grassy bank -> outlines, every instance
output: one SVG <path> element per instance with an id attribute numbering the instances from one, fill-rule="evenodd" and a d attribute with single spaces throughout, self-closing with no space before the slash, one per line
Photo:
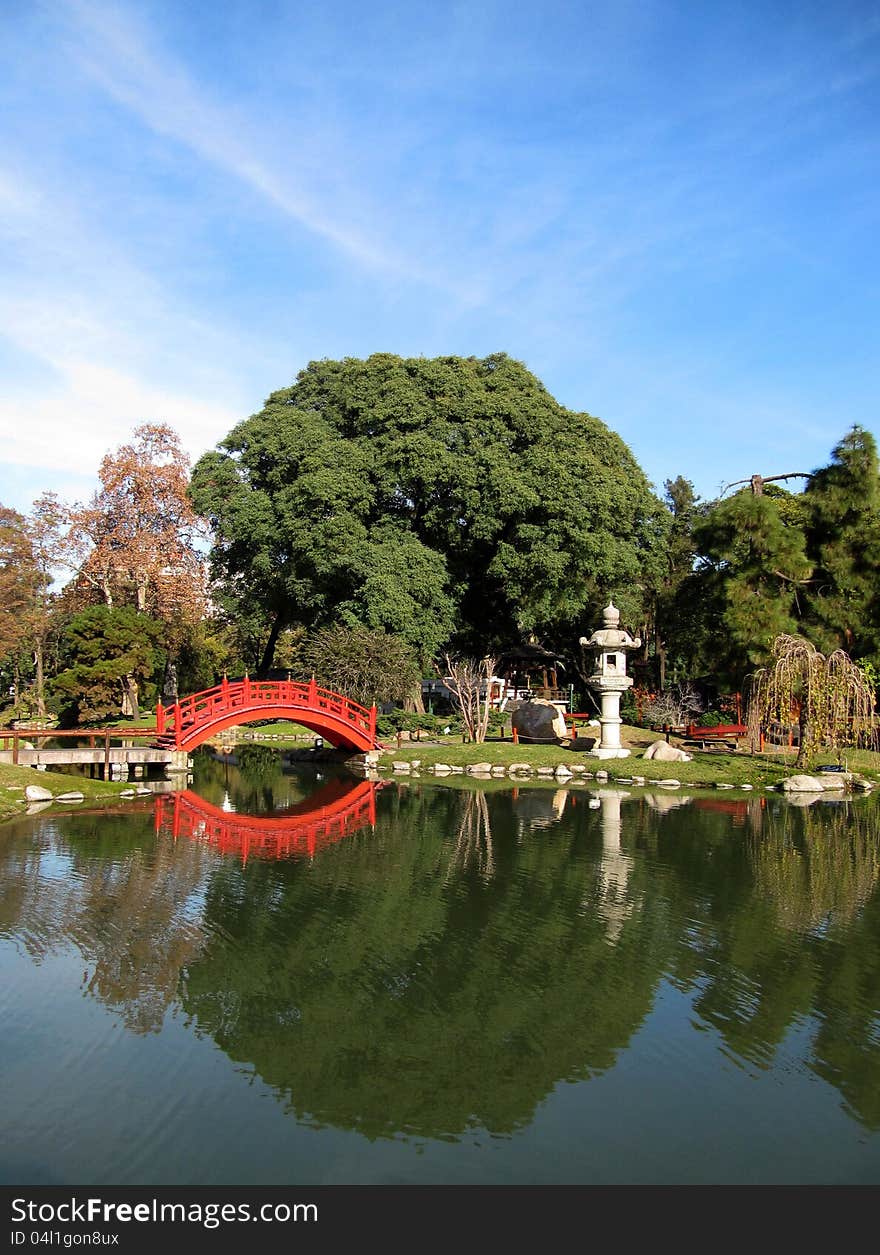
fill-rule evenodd
<path id="1" fill-rule="evenodd" d="M 586 740 L 573 741 L 568 748 L 554 745 L 516 744 L 506 740 L 490 740 L 480 744 L 466 744 L 450 739 L 441 743 L 413 742 L 385 749 L 380 762 L 382 767 L 390 768 L 391 762 L 419 760 L 423 769 L 438 763 L 464 767 L 477 763 L 508 767 L 513 763 L 528 763 L 534 768 L 578 765 L 590 772 L 607 771 L 609 780 L 630 778 L 636 774 L 648 780 L 675 779 L 690 787 L 714 786 L 721 783 L 762 787 L 777 785 L 785 778 L 803 769 L 794 767 L 794 753 L 753 755 L 746 752 L 686 751 L 694 755 L 691 762 L 676 762 L 644 760 L 644 749 L 659 738 L 655 732 L 623 725 L 621 742 L 632 751 L 629 758 L 601 760 L 592 757 L 586 752 L 589 744 Z M 841 757 L 848 769 L 880 783 L 880 754 L 862 750 L 846 750 Z M 812 766 L 837 763 L 836 754 L 830 752 L 817 755 Z"/>
<path id="2" fill-rule="evenodd" d="M 67 792 L 80 791 L 88 802 L 115 801 L 122 791 L 132 787 L 129 783 L 119 781 L 107 782 L 56 772 L 38 772 L 32 767 L 0 764 L 0 823 L 26 811 L 28 804 L 25 798 L 26 785 L 40 785 L 56 795 Z M 59 809 L 67 804 L 59 803 Z"/>

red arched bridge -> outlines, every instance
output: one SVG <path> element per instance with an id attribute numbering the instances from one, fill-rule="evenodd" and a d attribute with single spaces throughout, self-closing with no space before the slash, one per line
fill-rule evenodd
<path id="1" fill-rule="evenodd" d="M 164 748 L 189 751 L 195 748 L 226 728 L 259 720 L 292 720 L 328 739 L 334 746 L 362 753 L 376 747 L 376 707 L 367 708 L 344 696 L 319 686 L 314 679 L 309 682 L 262 680 L 252 680 L 246 677 L 239 681 L 225 680 L 213 688 L 182 699 L 170 706 L 157 705 L 157 744 Z"/>

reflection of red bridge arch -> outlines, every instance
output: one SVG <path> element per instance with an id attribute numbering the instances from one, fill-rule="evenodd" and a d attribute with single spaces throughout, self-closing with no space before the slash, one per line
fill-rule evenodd
<path id="1" fill-rule="evenodd" d="M 304 855 L 312 857 L 320 850 L 376 822 L 375 795 L 378 785 L 371 781 L 349 782 L 338 779 L 330 781 L 302 802 L 279 815 L 253 816 L 229 812 L 208 802 L 190 790 L 173 794 L 156 796 L 155 825 L 157 833 L 164 832 L 175 838 L 183 837 L 214 846 L 224 853 L 236 853 L 245 863 L 249 857 L 282 858 Z"/>
<path id="2" fill-rule="evenodd" d="M 187 697 L 168 707 L 157 706 L 157 742 L 164 748 L 191 750 L 226 728 L 259 720 L 292 720 L 324 736 L 335 746 L 355 751 L 368 751 L 376 746 L 376 707 L 367 708 L 341 695 L 318 686 L 314 679 L 309 682 L 252 680 L 247 677 L 240 681 L 225 681 L 213 688 Z"/>
<path id="3" fill-rule="evenodd" d="M 731 816 L 734 827 L 742 827 L 745 823 L 755 804 L 761 810 L 766 809 L 766 799 L 762 794 L 757 797 L 721 799 L 707 798 L 695 798 L 693 804 L 696 808 L 724 813 Z"/>

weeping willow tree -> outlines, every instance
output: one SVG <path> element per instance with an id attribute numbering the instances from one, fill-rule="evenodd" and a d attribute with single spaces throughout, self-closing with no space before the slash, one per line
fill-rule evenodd
<path id="1" fill-rule="evenodd" d="M 796 715 L 799 728 L 799 749 L 796 765 L 803 766 L 821 746 L 837 749 L 845 745 L 869 744 L 873 738 L 875 693 L 864 671 L 855 664 L 842 649 L 825 656 L 805 638 L 781 633 L 775 638 L 772 648 L 773 664 L 754 673 L 750 691 L 748 721 L 753 744 L 768 723 L 775 720 L 788 726 Z"/>

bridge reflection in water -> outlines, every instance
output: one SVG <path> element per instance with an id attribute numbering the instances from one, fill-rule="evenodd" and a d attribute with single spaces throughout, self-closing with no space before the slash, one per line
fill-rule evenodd
<path id="1" fill-rule="evenodd" d="M 336 778 L 329 781 L 301 802 L 273 815 L 254 816 L 228 811 L 209 802 L 191 790 L 155 797 L 155 832 L 172 836 L 175 841 L 181 837 L 215 847 L 224 854 L 235 854 L 245 864 L 250 857 L 274 859 L 314 856 L 319 851 L 376 823 L 376 792 L 384 782 Z"/>

